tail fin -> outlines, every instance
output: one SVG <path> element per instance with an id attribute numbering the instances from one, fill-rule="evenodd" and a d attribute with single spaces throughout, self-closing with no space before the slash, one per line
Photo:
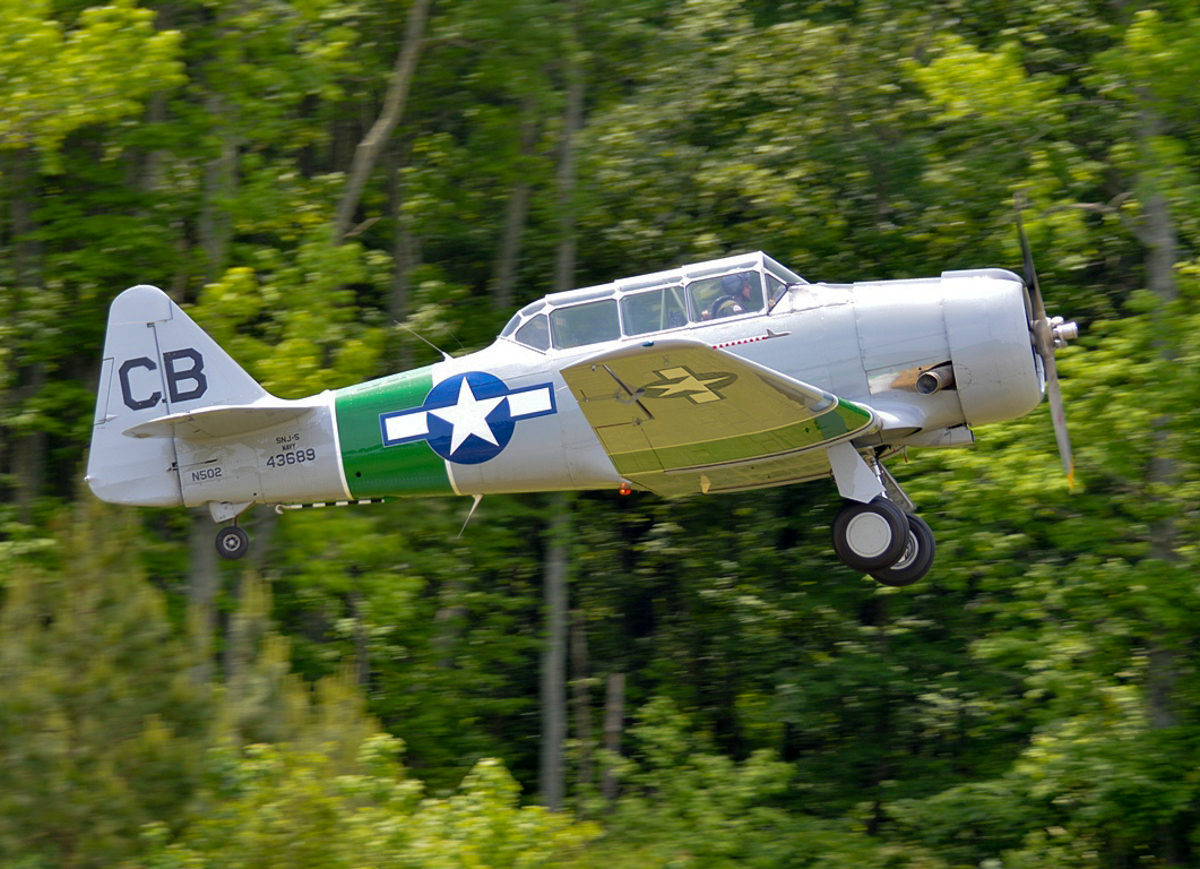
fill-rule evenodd
<path id="1" fill-rule="evenodd" d="M 86 481 L 93 492 L 105 502 L 147 506 L 171 506 L 183 504 L 174 437 L 135 438 L 124 434 L 132 427 L 168 415 L 216 405 L 250 404 L 269 394 L 160 289 L 143 284 L 121 292 L 110 308 Z"/>

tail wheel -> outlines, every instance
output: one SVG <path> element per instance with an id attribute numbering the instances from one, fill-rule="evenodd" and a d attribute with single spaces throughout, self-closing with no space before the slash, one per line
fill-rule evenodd
<path id="1" fill-rule="evenodd" d="M 871 571 L 871 576 L 881 584 L 893 587 L 902 587 L 914 584 L 925 576 L 932 566 L 936 550 L 936 542 L 932 531 L 926 522 L 918 516 L 908 514 L 906 518 L 908 526 L 906 545 L 899 559 L 890 566 Z"/>
<path id="2" fill-rule="evenodd" d="M 855 502 L 848 503 L 835 518 L 832 528 L 833 548 L 842 562 L 853 569 L 864 572 L 871 572 L 894 564 L 904 553 L 909 530 L 906 514 L 894 503 L 881 496 L 866 504 Z"/>
<path id="3" fill-rule="evenodd" d="M 242 558 L 248 550 L 250 542 L 249 535 L 240 527 L 235 525 L 223 528 L 218 531 L 215 542 L 217 552 L 223 558 L 230 560 L 236 560 Z"/>

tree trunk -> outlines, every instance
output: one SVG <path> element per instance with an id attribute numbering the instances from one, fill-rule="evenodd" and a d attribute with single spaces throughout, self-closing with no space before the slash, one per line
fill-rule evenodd
<path id="1" fill-rule="evenodd" d="M 1176 232 L 1165 196 L 1154 190 L 1144 204 L 1145 213 L 1147 258 L 1147 285 L 1165 305 L 1178 299 L 1178 288 L 1175 280 Z M 1176 724 L 1175 694 L 1177 675 L 1176 649 L 1169 645 L 1170 640 L 1155 631 L 1148 654 L 1147 683 L 1148 715 L 1152 728 L 1166 728 Z M 1155 454 L 1151 458 L 1147 481 L 1152 492 L 1176 489 L 1179 483 L 1178 467 L 1171 455 L 1173 416 L 1165 412 L 1151 421 Z M 1173 517 L 1165 516 L 1152 524 L 1150 531 L 1150 557 L 1172 564 L 1178 564 L 1176 523 Z M 1159 342 L 1159 353 L 1166 371 L 1173 369 L 1176 352 L 1170 340 L 1163 337 Z M 1167 329 L 1160 329 L 1159 335 L 1168 335 Z"/>
<path id="2" fill-rule="evenodd" d="M 209 684 L 214 674 L 214 664 L 213 653 L 216 630 L 216 598 L 220 585 L 220 574 L 217 562 L 218 558 L 213 539 L 212 523 L 207 508 L 201 508 L 191 511 L 191 523 L 189 533 L 189 618 L 196 658 L 194 681 L 202 685 Z"/>
<path id="3" fill-rule="evenodd" d="M 218 152 L 204 167 L 202 200 L 198 223 L 199 242 L 204 254 L 204 276 L 207 281 L 217 280 L 227 268 L 233 225 L 227 206 L 237 191 L 239 146 L 232 131 L 233 125 L 227 115 L 229 108 L 221 93 L 210 90 L 204 99 L 204 106 L 219 137 Z M 188 596 L 189 609 L 193 612 L 194 630 L 205 633 L 195 638 L 197 649 L 205 658 L 199 669 L 198 678 L 211 678 L 214 662 L 208 658 L 217 647 L 216 636 L 220 629 L 216 611 L 216 600 L 221 588 L 222 578 L 214 545 L 215 524 L 208 508 L 190 510 Z M 175 302 L 182 303 L 184 299 L 176 297 Z"/>
<path id="4" fill-rule="evenodd" d="M 563 492 L 550 497 L 550 545 L 547 553 L 545 599 L 547 619 L 547 637 L 543 655 L 541 690 L 543 729 L 541 752 L 541 787 L 543 804 L 554 811 L 560 808 L 564 791 L 562 759 L 566 712 L 565 669 L 566 646 L 568 547 L 570 500 Z M 570 289 L 574 281 L 575 225 L 573 196 L 575 181 L 575 136 L 582 123 L 583 80 L 574 37 L 576 6 L 574 2 L 568 2 L 567 95 L 564 130 L 557 177 L 557 191 L 560 208 L 559 239 L 555 267 L 555 291 Z"/>
<path id="5" fill-rule="evenodd" d="M 1158 316 L 1164 319 L 1171 317 L 1171 306 L 1180 298 L 1175 269 L 1178 259 L 1178 231 L 1172 215 L 1157 145 L 1165 126 L 1149 91 L 1142 93 L 1136 137 L 1142 164 L 1138 185 L 1144 211 L 1139 237 L 1146 251 L 1146 286 L 1160 301 Z M 1149 634 L 1146 681 L 1147 716 L 1152 730 L 1166 729 L 1178 725 L 1179 646 L 1161 625 L 1147 624 Z M 1176 492 L 1181 481 L 1179 468 L 1172 456 L 1174 416 L 1167 410 L 1152 421 L 1153 453 L 1147 473 L 1147 487 L 1152 498 L 1162 491 Z M 1152 523 L 1149 533 L 1150 557 L 1179 567 L 1178 530 L 1174 516 L 1166 515 Z M 1177 823 L 1163 821 L 1158 827 L 1159 855 L 1163 866 L 1186 865 L 1190 844 Z M 1173 370 L 1178 353 L 1169 323 L 1163 322 L 1157 330 L 1156 349 L 1165 371 Z"/>
<path id="6" fill-rule="evenodd" d="M 469 612 L 460 602 L 465 598 L 466 586 L 460 577 L 452 577 L 446 581 L 438 593 L 443 602 L 434 615 L 434 635 L 432 639 L 432 645 L 437 655 L 437 668 L 447 670 L 452 669 L 455 665 L 455 648 L 461 641 Z"/>
<path id="7" fill-rule="evenodd" d="M 1146 252 L 1146 285 L 1161 302 L 1162 316 L 1169 316 L 1169 306 L 1180 298 L 1175 269 L 1178 259 L 1178 233 L 1161 179 L 1154 142 L 1162 133 L 1162 120 L 1153 106 L 1153 97 L 1148 93 L 1143 95 L 1137 139 L 1143 163 L 1138 183 L 1144 214 L 1138 237 Z M 1148 654 L 1147 687 L 1148 714 L 1152 727 L 1163 728 L 1176 724 L 1175 687 L 1177 673 L 1176 650 L 1165 643 L 1169 641 L 1155 630 Z M 1154 452 L 1146 475 L 1150 492 L 1176 489 L 1179 483 L 1179 470 L 1171 455 L 1173 416 L 1168 411 L 1152 420 Z M 1177 563 L 1177 529 L 1173 517 L 1165 516 L 1150 527 L 1150 557 L 1169 563 Z M 1157 350 L 1166 371 L 1173 369 L 1177 353 L 1169 327 L 1158 328 Z"/>
<path id="8" fill-rule="evenodd" d="M 332 231 L 332 242 L 339 245 L 348 231 L 367 181 L 389 137 L 402 118 L 412 79 L 422 46 L 431 0 L 415 0 L 408 15 L 403 43 L 389 81 L 382 112 L 355 150 L 345 190 L 337 210 Z"/>
<path id="9" fill-rule="evenodd" d="M 577 40 L 573 38 L 577 4 L 569 1 L 568 11 L 572 39 L 568 39 L 566 71 L 567 80 L 564 125 L 557 176 L 557 191 L 559 222 L 559 246 L 556 258 L 554 287 L 556 291 L 564 291 L 574 287 L 575 257 L 577 244 L 575 203 L 574 199 L 576 179 L 576 138 L 583 121 L 584 83 L 583 71 L 579 62 Z"/>
<path id="10" fill-rule="evenodd" d="M 611 756 L 620 755 L 625 713 L 625 673 L 609 673 L 606 682 L 605 715 L 603 729 L 604 748 Z M 616 799 L 618 791 L 618 782 L 610 767 L 606 767 L 602 779 L 601 787 L 604 798 L 610 802 Z"/>
<path id="11" fill-rule="evenodd" d="M 570 632 L 571 653 L 572 689 L 577 749 L 577 784 L 586 786 L 592 783 L 592 747 L 593 742 L 589 687 L 590 683 L 586 625 L 583 613 L 577 610 L 572 613 Z"/>
<path id="12" fill-rule="evenodd" d="M 10 215 L 13 257 L 13 280 L 10 322 L 17 324 L 12 360 L 13 371 L 11 400 L 17 412 L 21 411 L 25 402 L 39 393 L 44 385 L 46 374 L 44 363 L 40 361 L 29 362 L 21 344 L 32 330 L 32 324 L 20 325 L 27 312 L 37 302 L 26 298 L 28 292 L 40 286 L 41 255 L 38 243 L 32 238 L 35 230 L 36 184 L 35 153 L 28 148 L 15 152 L 8 163 L 12 181 Z M 11 430 L 11 472 L 14 477 L 19 519 L 23 522 L 32 522 L 34 502 L 41 490 L 44 470 L 45 433 L 35 425 L 15 432 Z"/>
<path id="13" fill-rule="evenodd" d="M 356 588 L 347 594 L 347 602 L 354 624 L 355 656 L 355 673 L 357 686 L 365 691 L 369 684 L 371 671 L 369 634 L 365 620 L 362 592 Z M 359 571 L 353 568 L 352 573 L 353 581 L 357 584 Z"/>
<path id="14" fill-rule="evenodd" d="M 389 149 L 389 176 L 388 195 L 390 215 L 393 223 L 392 253 L 393 261 L 392 279 L 388 301 L 388 317 L 393 324 L 401 323 L 408 317 L 412 296 L 411 275 L 419 260 L 418 246 L 411 225 L 403 209 L 407 194 L 402 172 L 406 155 L 401 148 Z M 390 341 L 386 358 L 393 371 L 404 370 L 411 366 L 409 344 L 403 341 L 394 333 Z"/>
<path id="15" fill-rule="evenodd" d="M 566 691 L 565 678 L 569 548 L 569 499 L 564 493 L 555 493 L 549 500 L 550 519 L 546 560 L 544 597 L 546 620 L 546 633 L 542 656 L 541 683 L 542 736 L 540 750 L 540 787 L 542 804 L 554 812 L 561 809 L 564 793 L 563 745 L 566 733 Z"/>
<path id="16" fill-rule="evenodd" d="M 233 197 L 237 183 L 238 145 L 225 118 L 227 107 L 224 99 L 219 93 L 211 92 L 205 97 L 205 111 L 212 116 L 220 138 L 218 154 L 204 166 L 204 198 L 198 222 L 199 239 L 205 254 L 205 276 L 208 281 L 216 281 L 224 271 L 233 227 L 225 204 Z"/>
<path id="17" fill-rule="evenodd" d="M 527 172 L 523 171 L 523 164 L 534 156 L 538 133 L 538 123 L 535 115 L 536 103 L 532 97 L 527 97 L 522 106 L 519 139 L 519 164 L 517 177 L 510 192 L 506 205 L 502 237 L 495 270 L 496 275 L 492 295 L 493 306 L 499 310 L 506 310 L 513 305 L 523 232 L 528 215 L 531 187 Z"/>

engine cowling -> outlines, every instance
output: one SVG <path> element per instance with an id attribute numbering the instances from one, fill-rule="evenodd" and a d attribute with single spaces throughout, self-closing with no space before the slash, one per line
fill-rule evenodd
<path id="1" fill-rule="evenodd" d="M 1042 368 L 1031 342 L 1029 298 L 1023 280 L 1012 272 L 1000 269 L 943 272 L 942 281 L 944 313 L 955 383 L 966 423 L 979 425 L 1018 418 L 1032 411 L 1041 401 L 1044 379 Z"/>

